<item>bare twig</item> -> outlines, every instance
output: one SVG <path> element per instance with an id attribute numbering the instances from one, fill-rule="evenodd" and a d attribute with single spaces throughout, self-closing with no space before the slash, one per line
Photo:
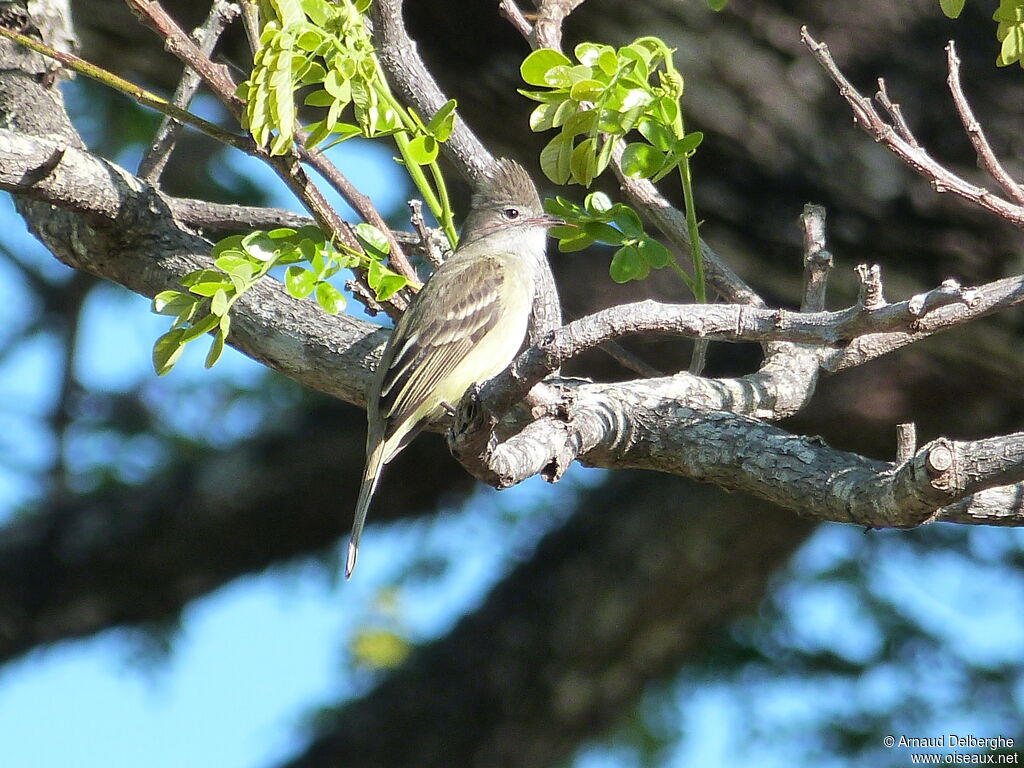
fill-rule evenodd
<path id="1" fill-rule="evenodd" d="M 862 96 L 837 67 L 826 45 L 815 41 L 804 26 L 801 32 L 801 39 L 839 88 L 840 93 L 850 106 L 854 114 L 855 121 L 870 135 L 885 146 L 902 161 L 918 173 L 931 181 L 933 188 L 939 193 L 950 192 L 983 208 L 1018 227 L 1024 227 L 1024 205 L 1009 202 L 986 188 L 969 183 L 930 157 L 916 142 L 912 143 L 903 137 L 897 129 L 883 120 L 870 101 Z"/>
<path id="2" fill-rule="evenodd" d="M 528 40 L 534 40 L 534 28 L 523 14 L 517 4 L 512 0 L 500 0 L 499 5 L 499 9 L 501 13 L 524 38 Z"/>
<path id="3" fill-rule="evenodd" d="M 960 60 L 956 52 L 954 42 L 950 41 L 946 46 L 948 71 L 947 82 L 955 106 L 970 140 L 975 149 L 980 164 L 1012 200 L 1024 206 L 1024 188 L 1013 179 L 996 157 L 963 92 L 960 76 Z"/>
<path id="4" fill-rule="evenodd" d="M 805 312 L 815 312 L 824 310 L 826 305 L 827 282 L 833 263 L 832 255 L 826 249 L 825 227 L 826 213 L 824 207 L 808 203 L 804 207 L 801 222 L 803 228 L 804 250 L 804 286 L 801 310 Z"/>
<path id="5" fill-rule="evenodd" d="M 534 28 L 534 35 L 539 46 L 557 50 L 561 50 L 562 32 L 562 25 L 566 17 L 576 8 L 582 4 L 583 0 L 535 0 L 538 10 L 537 18 Z"/>
<path id="6" fill-rule="evenodd" d="M 896 464 L 902 464 L 910 459 L 916 451 L 917 445 L 916 425 L 912 422 L 897 424 L 897 436 L 896 459 Z"/>
<path id="7" fill-rule="evenodd" d="M 138 176 L 149 181 L 155 181 L 159 179 L 169 158 L 183 126 L 180 122 L 165 116 L 154 138 L 139 164 Z M 215 0 L 204 24 L 193 33 L 202 53 L 209 58 L 223 32 L 238 15 L 239 10 L 237 5 L 227 0 Z M 199 74 L 187 66 L 170 102 L 183 109 L 187 109 L 201 82 Z"/>
<path id="8" fill-rule="evenodd" d="M 409 262 L 400 244 L 394 237 L 389 227 L 370 197 L 360 192 L 325 154 L 318 149 L 307 149 L 303 146 L 298 149 L 299 157 L 317 170 L 324 178 L 359 215 L 365 221 L 375 227 L 385 235 L 390 245 L 389 261 L 397 273 L 405 277 L 415 289 L 420 287 L 419 278 Z M 301 142 L 304 131 L 297 133 Z"/>
<path id="9" fill-rule="evenodd" d="M 418 199 L 412 199 L 407 202 L 410 210 L 410 222 L 419 238 L 419 243 L 425 257 L 434 269 L 445 261 L 445 255 L 439 242 L 439 238 L 435 236 L 436 232 L 431 230 L 427 225 L 422 212 L 423 202 Z M 447 243 L 446 238 L 443 243 Z"/>
<path id="10" fill-rule="evenodd" d="M 878 78 L 877 83 L 879 89 L 875 96 L 876 99 L 883 107 L 890 116 L 894 127 L 902 138 L 914 147 L 919 147 L 916 137 L 913 134 L 903 114 L 900 106 L 889 97 L 884 78 Z"/>

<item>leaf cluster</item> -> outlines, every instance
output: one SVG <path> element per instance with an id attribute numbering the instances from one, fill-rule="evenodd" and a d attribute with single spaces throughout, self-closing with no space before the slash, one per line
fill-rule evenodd
<path id="1" fill-rule="evenodd" d="M 189 343 L 213 331 L 214 336 L 204 364 L 211 368 L 222 354 L 231 326 L 230 309 L 238 298 L 276 267 L 284 267 L 283 283 L 288 293 L 299 300 L 312 295 L 325 313 L 334 314 L 346 307 L 345 295 L 329 281 L 341 269 L 354 267 L 369 258 L 368 281 L 379 300 L 385 300 L 406 285 L 406 278 L 391 271 L 383 264 L 390 247 L 383 233 L 368 224 L 359 224 L 354 229 L 364 249 L 363 254 L 348 248 L 336 248 L 316 227 L 286 228 L 230 236 L 215 244 L 212 250 L 214 267 L 192 271 L 180 280 L 185 291 L 172 290 L 162 291 L 153 298 L 151 306 L 153 312 L 173 317 L 171 328 L 155 341 L 152 356 L 154 368 L 159 375 L 170 372 Z"/>
<path id="2" fill-rule="evenodd" d="M 666 247 L 645 232 L 639 216 L 631 207 L 622 203 L 613 203 L 604 192 L 596 192 L 588 195 L 580 206 L 560 196 L 545 200 L 545 210 L 564 219 L 566 224 L 552 228 L 551 234 L 559 240 L 558 247 L 561 252 L 579 251 L 596 243 L 618 246 L 612 258 L 609 273 L 614 281 L 620 283 L 647 278 L 651 269 L 660 269 L 673 263 L 674 259 Z"/>
<path id="3" fill-rule="evenodd" d="M 635 128 L 645 140 L 627 146 L 631 175 L 661 178 L 690 156 L 702 138 L 699 133 L 687 135 L 682 131 L 679 99 L 683 91 L 683 79 L 672 63 L 672 51 L 658 38 L 646 37 L 616 49 L 608 45 L 584 42 L 574 48 L 575 63 L 559 51 L 542 48 L 530 54 L 521 65 L 521 75 L 525 83 L 545 90 L 519 90 L 525 96 L 539 103 L 530 116 L 530 127 L 536 132 L 559 128 L 559 133 L 543 148 L 540 159 L 542 171 L 556 184 L 577 183 L 587 187 L 607 166 L 617 143 Z"/>
<path id="4" fill-rule="evenodd" d="M 1016 62 L 1024 69 L 1024 0 L 1001 0 L 992 18 L 997 22 L 996 38 L 1000 43 L 1000 52 L 996 61 L 996 66 L 1009 66 Z M 966 4 L 966 0 L 939 0 L 941 10 L 947 17 L 955 19 L 960 16 Z"/>
<path id="5" fill-rule="evenodd" d="M 367 138 L 393 137 L 410 175 L 454 247 L 457 239 L 445 184 L 436 163 L 440 144 L 449 138 L 454 126 L 456 102 L 450 99 L 428 122 L 393 96 L 381 69 L 363 15 L 371 0 L 262 0 L 260 6 L 264 23 L 250 78 L 239 86 L 238 95 L 246 100 L 245 125 L 261 146 L 269 146 L 271 155 L 290 152 L 298 131 L 295 91 L 306 90 L 304 105 L 324 111 L 322 117 L 306 126 L 305 146 L 314 148 L 331 139 L 321 150 L 356 136 Z M 422 171 L 429 166 L 431 180 Z"/>

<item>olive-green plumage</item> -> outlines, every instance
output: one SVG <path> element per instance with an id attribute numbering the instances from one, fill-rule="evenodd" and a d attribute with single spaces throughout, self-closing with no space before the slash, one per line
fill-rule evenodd
<path id="1" fill-rule="evenodd" d="M 523 344 L 533 300 L 538 265 L 545 256 L 546 228 L 560 221 L 544 213 L 533 183 L 520 165 L 502 159 L 479 187 L 457 249 L 435 272 L 400 319 L 386 345 L 368 399 L 367 458 L 346 563 L 346 577 L 352 576 L 365 517 L 382 469 L 431 421 L 443 415 L 444 404 L 455 406 L 469 387 L 492 377 L 508 366 Z"/>

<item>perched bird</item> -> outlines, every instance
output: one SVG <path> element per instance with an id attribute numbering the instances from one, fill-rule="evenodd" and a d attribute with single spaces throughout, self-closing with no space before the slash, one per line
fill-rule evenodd
<path id="1" fill-rule="evenodd" d="M 346 560 L 346 578 L 352 576 L 365 517 L 382 469 L 431 421 L 442 415 L 446 406 L 455 407 L 469 387 L 497 375 L 513 360 L 523 343 L 532 307 L 536 276 L 546 252 L 546 228 L 563 222 L 544 212 L 536 190 L 524 168 L 508 159 L 498 161 L 478 187 L 456 251 L 438 267 L 396 325 L 386 345 L 368 399 L 367 457 Z"/>

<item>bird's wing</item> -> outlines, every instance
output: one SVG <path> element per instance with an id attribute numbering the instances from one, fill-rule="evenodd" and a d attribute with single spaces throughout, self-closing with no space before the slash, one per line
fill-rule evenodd
<path id="1" fill-rule="evenodd" d="M 430 413 L 415 414 L 435 395 L 436 387 L 466 356 L 475 344 L 497 325 L 503 312 L 502 287 L 508 275 L 502 259 L 491 256 L 477 256 L 471 259 L 445 262 L 429 280 L 412 307 L 398 323 L 382 363 L 387 364 L 380 386 L 380 413 L 386 423 L 384 439 L 388 439 L 411 418 L 422 419 Z M 431 411 L 441 402 L 431 403 Z M 407 428 L 415 428 L 415 424 L 407 424 Z"/>

